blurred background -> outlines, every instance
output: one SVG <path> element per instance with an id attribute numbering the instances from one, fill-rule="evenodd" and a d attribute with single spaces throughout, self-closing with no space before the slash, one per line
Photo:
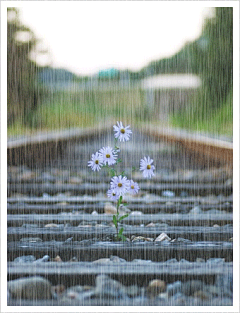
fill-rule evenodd
<path id="1" fill-rule="evenodd" d="M 42 131 L 89 127 L 108 122 L 120 120 L 132 126 L 140 126 L 149 124 L 161 127 L 175 127 L 232 138 L 233 128 L 233 11 L 231 7 L 205 8 L 191 6 L 182 8 L 171 6 L 161 6 L 160 2 L 151 2 L 136 7 L 133 3 L 124 6 L 113 2 L 103 4 L 94 2 L 90 5 L 80 1 L 76 10 L 73 5 L 47 6 L 35 6 L 21 5 L 21 8 L 9 7 L 7 11 L 7 49 L 8 57 L 7 64 L 8 136 L 15 136 Z"/>

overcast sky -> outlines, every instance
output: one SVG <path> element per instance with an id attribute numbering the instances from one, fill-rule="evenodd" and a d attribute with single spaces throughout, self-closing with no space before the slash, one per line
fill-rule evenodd
<path id="1" fill-rule="evenodd" d="M 43 48 L 47 48 L 51 56 L 51 66 L 65 68 L 77 74 L 93 74 L 101 69 L 113 67 L 123 69 L 138 70 L 152 61 L 175 54 L 188 41 L 192 41 L 201 35 L 204 18 L 210 14 L 210 9 L 203 7 L 204 3 L 196 5 L 186 2 L 180 5 L 175 1 L 166 4 L 160 1 L 143 1 L 139 2 L 133 1 L 91 1 L 49 2 L 38 3 L 24 2 L 21 6 L 20 10 L 22 22 L 33 30 L 36 36 L 41 39 Z M 45 59 L 43 58 L 38 60 L 44 65 Z"/>

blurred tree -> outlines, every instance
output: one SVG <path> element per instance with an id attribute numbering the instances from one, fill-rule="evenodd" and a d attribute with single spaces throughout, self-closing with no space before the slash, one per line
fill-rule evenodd
<path id="1" fill-rule="evenodd" d="M 8 116 L 7 118 L 8 126 L 18 119 L 22 121 L 23 124 L 29 124 L 32 111 L 37 107 L 38 101 L 38 92 L 36 88 L 36 76 L 38 69 L 37 65 L 29 58 L 30 53 L 36 44 L 36 39 L 33 33 L 29 28 L 22 25 L 19 20 L 18 12 L 16 8 L 8 8 L 7 11 L 8 16 L 7 25 L 7 94 Z"/>
<path id="2" fill-rule="evenodd" d="M 208 105 L 208 107 L 215 108 L 220 108 L 227 98 L 232 89 L 233 83 L 233 9 L 230 7 L 217 7 L 215 13 L 215 18 L 207 19 L 203 31 L 203 38 L 205 38 L 208 43 L 207 48 L 204 52 L 203 57 L 199 59 L 200 63 L 200 72 L 202 77 L 204 98 Z"/>

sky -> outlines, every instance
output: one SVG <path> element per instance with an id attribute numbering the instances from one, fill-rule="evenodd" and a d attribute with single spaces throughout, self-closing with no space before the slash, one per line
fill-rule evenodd
<path id="1" fill-rule="evenodd" d="M 174 1 L 168 4 L 157 1 L 89 1 L 52 2 L 30 4 L 25 2 L 21 4 L 20 13 L 21 22 L 32 29 L 37 38 L 41 39 L 39 46 L 49 51 L 48 57 L 44 56 L 36 58 L 39 64 L 44 65 L 48 63 L 52 66 L 67 69 L 79 75 L 90 75 L 107 68 L 129 69 L 133 71 L 139 70 L 153 60 L 156 60 L 173 55 L 181 49 L 186 42 L 194 40 L 200 36 L 205 16 L 211 15 L 211 9 L 186 3 L 179 5 Z"/>

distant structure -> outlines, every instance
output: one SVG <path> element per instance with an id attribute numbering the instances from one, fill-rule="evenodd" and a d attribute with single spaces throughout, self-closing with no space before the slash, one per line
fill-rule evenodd
<path id="1" fill-rule="evenodd" d="M 167 119 L 169 115 L 177 111 L 181 108 L 191 105 L 190 101 L 193 94 L 197 92 L 198 88 L 201 87 L 201 80 L 199 76 L 191 74 L 162 74 L 149 77 L 141 81 L 141 87 L 145 92 L 145 100 L 147 105 L 155 114 L 159 115 L 159 119 Z"/>
<path id="2" fill-rule="evenodd" d="M 108 69 L 100 70 L 98 73 L 98 78 L 114 78 L 118 77 L 119 73 L 119 70 L 118 70 L 114 68 L 110 68 Z"/>

